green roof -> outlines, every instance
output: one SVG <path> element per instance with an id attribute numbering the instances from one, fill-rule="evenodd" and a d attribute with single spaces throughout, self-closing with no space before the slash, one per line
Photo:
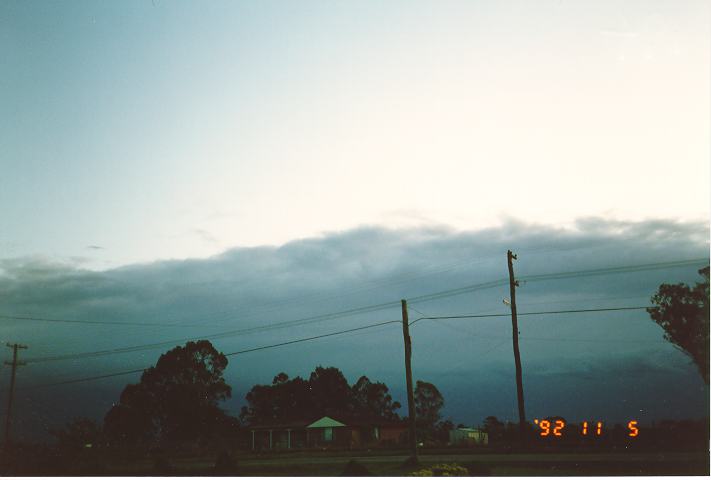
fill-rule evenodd
<path id="1" fill-rule="evenodd" d="M 347 426 L 327 416 L 324 417 L 307 426 L 306 428 L 315 428 L 336 427 L 340 427 Z"/>

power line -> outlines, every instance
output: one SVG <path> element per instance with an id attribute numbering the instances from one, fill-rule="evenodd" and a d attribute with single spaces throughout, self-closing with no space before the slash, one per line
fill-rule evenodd
<path id="1" fill-rule="evenodd" d="M 256 310 L 265 307 L 277 307 L 268 309 L 265 311 L 275 311 L 286 305 L 303 305 L 305 301 L 328 300 L 346 297 L 353 294 L 380 288 L 384 286 L 406 283 L 419 278 L 448 272 L 461 266 L 487 262 L 493 260 L 493 257 L 477 257 L 460 260 L 456 262 L 430 266 L 419 272 L 370 281 L 365 284 L 350 289 L 345 293 L 340 293 L 336 295 L 329 295 L 317 294 L 296 296 L 291 298 L 259 304 L 245 311 L 239 308 L 232 308 L 213 312 L 210 316 L 229 314 L 236 311 L 241 315 L 245 313 L 253 315 Z M 47 318 L 42 316 L 22 316 L 0 315 L 0 318 L 19 320 L 41 321 L 61 323 L 80 323 L 100 325 L 152 326 L 159 327 L 192 327 L 225 326 L 221 325 L 170 323 L 124 322 L 118 322 Z M 178 287 L 193 286 L 216 283 L 255 283 L 246 278 L 242 280 L 226 280 L 191 282 L 176 285 Z M 262 283 L 268 280 L 267 278 L 258 278 L 256 283 Z M 117 281 L 118 280 L 103 278 L 103 280 Z"/>
<path id="2" fill-rule="evenodd" d="M 614 311 L 637 310 L 652 308 L 656 308 L 658 307 L 640 306 L 634 307 L 618 307 L 606 308 L 584 309 L 549 311 L 534 312 L 518 313 L 518 316 L 527 316 L 553 314 L 580 313 Z M 467 315 L 434 316 L 424 317 L 420 317 L 412 321 L 410 324 L 411 325 L 421 320 L 431 319 L 435 320 L 450 319 L 477 318 L 485 318 L 508 317 L 511 315 L 507 313 L 503 313 L 499 314 L 489 314 Z"/>
<path id="3" fill-rule="evenodd" d="M 618 273 L 629 273 L 634 272 L 696 265 L 701 262 L 708 263 L 709 258 L 699 258 L 694 259 L 665 262 L 658 262 L 654 263 L 602 268 L 567 272 L 558 272 L 545 274 L 522 276 L 518 280 L 530 282 L 559 279 L 572 278 L 576 278 L 586 276 L 591 276 L 604 275 Z"/>
<path id="4" fill-rule="evenodd" d="M 370 313 L 399 306 L 399 302 L 394 301 L 313 316 L 262 326 L 233 330 L 207 335 L 199 336 L 205 339 L 215 339 L 279 329 L 316 323 L 362 313 Z M 694 265 L 700 262 L 708 262 L 707 258 L 663 262 L 615 267 L 609 267 L 604 269 L 586 270 L 545 274 L 519 278 L 523 281 L 539 281 L 580 276 L 612 274 Z M 197 337 L 188 337 L 179 339 L 111 349 L 99 351 L 41 357 L 25 360 L 29 363 L 85 358 L 155 349 L 182 343 L 192 340 Z M 501 286 L 508 284 L 508 278 L 476 284 L 408 298 L 409 303 L 425 302 Z"/>
<path id="5" fill-rule="evenodd" d="M 688 266 L 701 262 L 708 262 L 708 258 L 698 258 L 694 259 L 615 267 L 567 272 L 559 272 L 519 277 L 523 281 L 530 282 L 568 278 L 572 277 L 602 275 L 613 273 L 623 273 L 681 266 Z M 280 307 L 306 299 L 313 298 L 326 299 L 341 298 L 350 294 L 374 289 L 384 285 L 401 283 L 425 276 L 449 271 L 461 265 L 484 262 L 487 257 L 479 257 L 467 261 L 449 264 L 442 269 L 404 277 L 372 282 L 372 285 L 353 289 L 347 294 L 343 294 L 327 296 L 302 296 L 280 301 L 257 305 L 256 308 L 272 306 Z M 160 327 L 218 327 L 222 325 L 149 322 L 115 321 L 83 320 L 56 318 L 28 315 L 0 315 L 0 319 L 15 320 L 40 321 L 55 323 L 68 323 L 102 325 Z M 470 285 L 462 287 L 409 298 L 408 303 L 424 302 L 499 286 L 506 283 L 506 279 L 500 279 L 495 281 Z M 229 309 L 216 313 L 229 313 Z M 555 251 L 551 249 L 544 252 Z M 398 303 L 392 302 L 393 306 Z M 584 247 L 574 247 L 578 249 Z"/>
<path id="6" fill-rule="evenodd" d="M 273 348 L 334 336 L 368 329 L 394 323 L 400 324 L 401 321 L 386 321 L 340 331 L 309 337 L 268 345 L 223 354 L 226 356 L 240 355 Z M 150 367 L 118 372 L 102 375 L 73 379 L 47 384 L 37 385 L 23 388 L 23 390 L 62 385 L 102 379 L 142 372 Z"/>
<path id="7" fill-rule="evenodd" d="M 238 351 L 225 354 L 227 356 L 238 355 L 287 345 L 329 337 L 376 327 L 394 323 L 400 324 L 400 321 L 387 321 L 346 330 L 299 339 L 275 344 Z"/>
<path id="8" fill-rule="evenodd" d="M 227 356 L 234 356 L 294 344 L 355 332 L 395 323 L 400 325 L 401 321 L 391 320 L 325 334 L 297 339 L 223 354 Z M 101 375 L 68 380 L 47 384 L 37 385 L 23 388 L 22 390 L 62 385 L 102 379 L 142 372 L 147 368 L 117 372 Z M 614 311 L 634 310 L 645 309 L 649 307 L 617 307 L 615 308 L 587 309 L 521 313 L 518 315 L 534 315 Z M 438 320 L 445 319 L 476 318 L 501 317 L 508 317 L 508 314 L 487 314 L 485 315 L 464 315 L 421 317 L 411 322 L 410 325 L 425 319 L 434 319 Z M 563 339 L 557 341 L 575 341 L 588 342 L 599 341 L 595 339 Z M 551 341 L 556 339 L 532 337 L 523 337 L 524 340 L 530 340 Z M 497 339 L 506 337 L 482 337 L 481 338 Z M 632 340 L 618 340 L 632 343 Z M 609 340 L 599 340 L 604 343 Z"/>
<path id="9" fill-rule="evenodd" d="M 25 387 L 19 390 L 30 390 L 38 388 L 55 386 L 71 384 L 108 378 L 143 372 L 147 367 L 145 368 L 137 369 L 95 376 L 68 380 L 46 384 L 37 385 Z"/>
<path id="10" fill-rule="evenodd" d="M 207 339 L 213 339 L 224 338 L 237 335 L 275 330 L 288 327 L 305 325 L 320 322 L 326 320 L 352 315 L 359 313 L 369 313 L 398 306 L 398 302 L 389 302 L 386 303 L 350 309 L 328 314 L 325 314 L 262 326 L 240 329 L 208 335 L 200 336 L 200 338 Z M 147 344 L 103 350 L 99 351 L 31 358 L 27 360 L 27 363 L 34 363 L 103 356 L 107 355 L 133 352 L 152 349 L 169 346 L 174 346 L 194 339 L 197 337 L 187 337 L 179 340 L 172 340 Z"/>
<path id="11" fill-rule="evenodd" d="M 210 325 L 200 324 L 159 323 L 141 322 L 105 321 L 83 320 L 51 318 L 43 317 L 6 315 L 0 315 L 0 319 L 30 321 L 36 321 L 56 323 L 90 324 L 95 325 L 142 326 L 153 327 L 151 326 L 168 327 L 205 327 Z"/>

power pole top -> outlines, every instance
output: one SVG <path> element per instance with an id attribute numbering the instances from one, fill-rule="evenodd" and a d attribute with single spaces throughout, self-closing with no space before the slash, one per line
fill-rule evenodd
<path id="1" fill-rule="evenodd" d="M 4 448 L 8 450 L 10 443 L 11 414 L 12 410 L 15 383 L 16 371 L 18 366 L 25 365 L 25 362 L 18 361 L 18 349 L 26 349 L 29 347 L 25 345 L 6 343 L 8 347 L 13 349 L 13 358 L 12 362 L 5 361 L 5 364 L 12 366 L 9 393 L 6 414 L 5 431 Z"/>

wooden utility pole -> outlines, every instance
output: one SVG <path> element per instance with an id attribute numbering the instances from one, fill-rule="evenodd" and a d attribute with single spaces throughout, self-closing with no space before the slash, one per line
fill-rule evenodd
<path id="1" fill-rule="evenodd" d="M 25 365 L 25 362 L 18 362 L 18 349 L 27 349 L 27 345 L 13 344 L 7 343 L 8 347 L 13 349 L 13 361 L 11 362 L 5 361 L 5 364 L 12 366 L 8 401 L 6 414 L 5 435 L 4 444 L 5 448 L 9 447 L 10 443 L 11 415 L 13 401 L 16 371 L 17 366 Z"/>
<path id="2" fill-rule="evenodd" d="M 411 451 L 411 456 L 407 462 L 414 465 L 418 464 L 417 449 L 416 424 L 414 398 L 412 377 L 411 364 L 411 355 L 412 351 L 411 342 L 411 338 L 409 334 L 409 324 L 407 307 L 407 303 L 405 299 L 401 300 L 403 331 L 405 355 L 405 364 L 407 391 L 408 411 L 409 433 L 409 443 Z"/>
<path id="3" fill-rule="evenodd" d="M 519 419 L 520 437 L 521 444 L 524 445 L 526 432 L 525 425 L 525 411 L 523 390 L 522 377 L 522 371 L 518 339 L 519 333 L 517 319 L 517 315 L 515 295 L 515 290 L 519 283 L 515 280 L 512 261 L 518 257 L 508 249 L 507 257 L 510 285 L 510 295 L 513 335 L 513 347 L 515 363 Z"/>

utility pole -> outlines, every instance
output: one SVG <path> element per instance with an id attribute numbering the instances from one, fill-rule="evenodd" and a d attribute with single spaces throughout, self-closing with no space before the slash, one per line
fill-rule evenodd
<path id="1" fill-rule="evenodd" d="M 8 347 L 13 349 L 13 361 L 11 362 L 5 361 L 5 364 L 12 366 L 11 377 L 6 417 L 4 447 L 8 449 L 10 443 L 11 415 L 15 383 L 16 371 L 17 366 L 25 365 L 25 362 L 18 362 L 18 349 L 27 349 L 27 345 L 13 344 L 7 343 Z"/>
<path id="2" fill-rule="evenodd" d="M 519 285 L 514 276 L 512 261 L 518 257 L 509 250 L 507 250 L 507 258 L 510 284 L 510 288 L 512 323 L 513 348 L 515 361 L 518 407 L 519 417 L 520 439 L 521 445 L 525 445 L 526 436 L 525 421 L 525 411 L 523 390 L 522 377 L 522 371 L 518 339 L 519 333 L 517 319 L 517 315 L 515 295 L 515 289 Z"/>
<path id="3" fill-rule="evenodd" d="M 407 301 L 401 299 L 402 313 L 403 334 L 404 340 L 406 380 L 407 388 L 408 414 L 409 430 L 409 441 L 411 452 L 411 456 L 406 462 L 412 465 L 418 465 L 417 449 L 416 426 L 414 398 L 412 377 L 411 364 L 411 352 L 412 354 L 411 338 L 409 334 L 409 324 L 407 306 Z"/>

